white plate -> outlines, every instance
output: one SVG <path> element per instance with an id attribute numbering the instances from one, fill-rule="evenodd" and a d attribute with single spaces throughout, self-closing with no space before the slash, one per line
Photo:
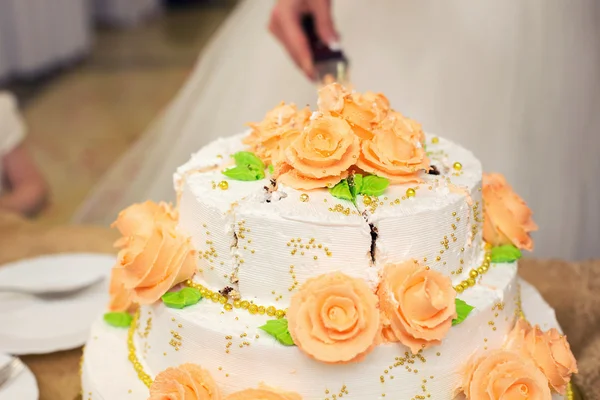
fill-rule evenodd
<path id="1" fill-rule="evenodd" d="M 58 261 L 65 263 L 74 263 L 84 268 L 106 268 L 106 278 L 99 282 L 78 292 L 66 295 L 39 296 L 11 293 L 0 293 L 0 352 L 19 355 L 24 354 L 40 354 L 75 348 L 84 344 L 88 336 L 90 328 L 96 316 L 104 310 L 108 301 L 108 287 L 110 271 L 116 260 L 115 256 L 103 254 L 59 254 L 35 259 L 40 268 L 44 268 Z"/>
<path id="2" fill-rule="evenodd" d="M 26 367 L 19 375 L 3 385 L 0 389 L 0 400 L 37 400 L 39 395 L 36 379 L 30 370 Z M 7 364 L 10 360 L 10 356 L 4 354 L 0 354 L 0 368 Z"/>
<path id="3" fill-rule="evenodd" d="M 54 254 L 21 260 L 9 264 L 5 264 L 0 267 L 0 292 L 9 291 L 36 294 L 62 293 L 80 289 L 102 280 L 106 275 L 106 265 L 99 263 L 87 263 L 90 254 Z"/>

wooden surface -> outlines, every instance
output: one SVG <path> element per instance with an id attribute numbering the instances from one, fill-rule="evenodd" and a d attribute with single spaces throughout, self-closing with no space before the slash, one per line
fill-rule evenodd
<path id="1" fill-rule="evenodd" d="M 576 377 L 576 381 L 583 390 L 587 399 L 600 399 L 600 261 L 573 263 L 558 261 L 522 260 L 519 271 L 523 277 L 537 287 L 548 302 L 555 308 L 559 322 L 563 327 L 579 363 L 580 374 Z M 44 254 L 66 252 L 96 252 L 115 253 L 112 244 L 117 238 L 117 234 L 107 228 L 79 226 L 70 226 L 48 227 L 24 220 L 16 216 L 0 214 L 0 264 L 20 259 Z M 26 356 L 22 358 L 37 378 L 41 400 L 65 400 L 75 399 L 80 392 L 79 369 L 81 348 L 52 354 Z"/>

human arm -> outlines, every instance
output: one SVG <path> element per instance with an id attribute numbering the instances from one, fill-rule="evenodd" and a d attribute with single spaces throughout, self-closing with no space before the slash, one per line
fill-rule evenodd
<path id="1" fill-rule="evenodd" d="M 37 213 L 43 208 L 47 201 L 48 197 L 48 187 L 43 177 L 32 159 L 25 148 L 23 144 L 20 144 L 2 158 L 4 176 L 2 178 L 9 188 L 0 195 L 0 209 L 16 212 L 24 215 L 31 216 Z"/>
<path id="2" fill-rule="evenodd" d="M 305 74 L 309 78 L 314 80 L 316 75 L 309 44 L 301 25 L 301 19 L 304 14 L 312 14 L 315 20 L 316 30 L 319 37 L 324 44 L 332 45 L 338 41 L 338 35 L 336 32 L 331 12 L 331 0 L 279 0 L 273 9 L 269 23 L 269 30 L 283 45 L 291 57 L 298 66 Z"/>

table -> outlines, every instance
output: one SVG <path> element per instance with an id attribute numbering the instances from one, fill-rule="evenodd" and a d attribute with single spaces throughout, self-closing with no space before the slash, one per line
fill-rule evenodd
<path id="1" fill-rule="evenodd" d="M 68 252 L 98 252 L 115 254 L 115 250 L 112 245 L 118 236 L 116 232 L 107 228 L 88 226 L 63 226 L 51 227 L 40 225 L 11 214 L 0 213 L 0 265 L 9 262 L 28 257 L 51 253 Z M 81 348 L 45 355 L 33 355 L 21 357 L 37 378 L 40 394 L 40 400 L 66 400 L 75 399 L 80 393 L 79 364 L 82 352 Z"/>
<path id="2" fill-rule="evenodd" d="M 520 263 L 520 274 L 539 289 L 546 300 L 555 308 L 558 319 L 569 338 L 573 351 L 578 359 L 580 374 L 576 376 L 576 382 L 583 389 L 588 399 L 600 399 L 600 295 L 600 260 L 577 263 L 572 263 L 556 260 L 525 260 Z M 99 227 L 70 225 L 51 227 L 40 225 L 13 215 L 0 213 L 0 264 L 28 257 L 50 253 L 83 251 L 115 253 L 112 243 L 117 239 L 117 233 L 107 228 Z M 63 400 L 75 399 L 80 392 L 79 367 L 81 348 L 47 355 L 34 355 L 21 357 L 36 376 L 40 391 L 40 400 Z"/>

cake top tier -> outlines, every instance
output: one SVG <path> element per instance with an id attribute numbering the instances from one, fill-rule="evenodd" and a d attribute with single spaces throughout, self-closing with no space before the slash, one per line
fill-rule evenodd
<path id="1" fill-rule="evenodd" d="M 482 172 L 480 163 L 468 150 L 436 136 L 424 134 L 419 124 L 391 109 L 386 98 L 380 94 L 348 92 L 336 83 L 321 89 L 319 96 L 319 110 L 314 112 L 283 103 L 268 113 L 262 122 L 250 124 L 250 132 L 213 142 L 196 153 L 189 162 L 178 169 L 175 178 L 180 213 L 179 228 L 190 235 L 193 247 L 199 252 L 198 273 L 193 280 L 213 291 L 232 291 L 261 304 L 285 307 L 300 285 L 319 274 L 338 271 L 365 280 L 374 290 L 379 282 L 379 274 L 387 264 L 415 260 L 459 283 L 482 261 L 480 185 Z"/>

